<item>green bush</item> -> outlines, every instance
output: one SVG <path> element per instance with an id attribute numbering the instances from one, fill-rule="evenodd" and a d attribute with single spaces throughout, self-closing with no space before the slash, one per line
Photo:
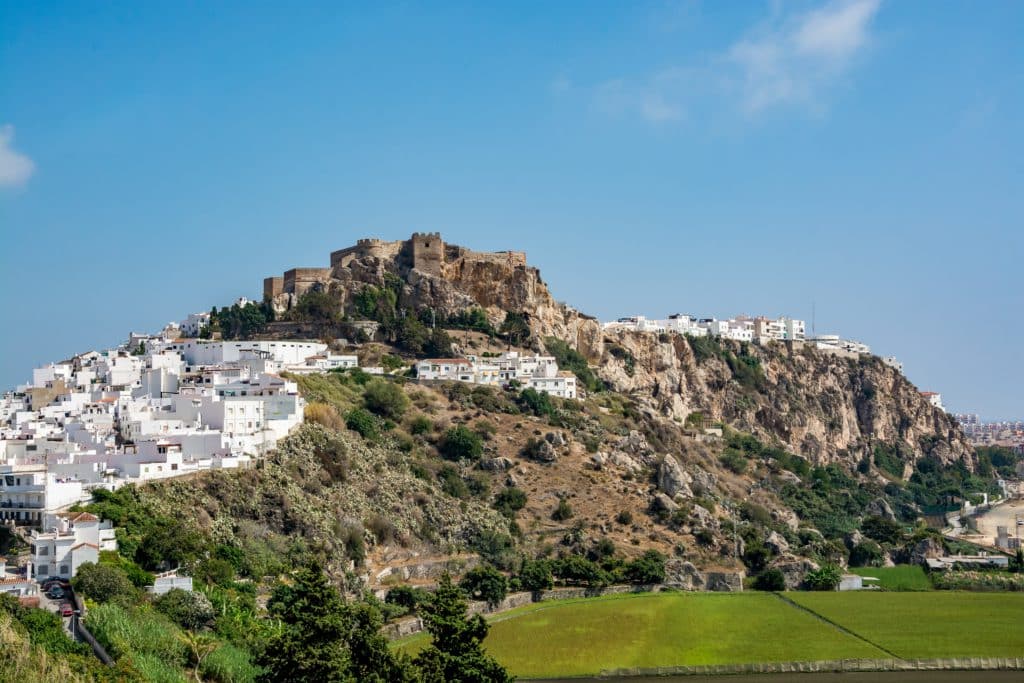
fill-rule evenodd
<path id="1" fill-rule="evenodd" d="M 884 561 L 884 555 L 880 546 L 872 540 L 865 540 L 852 548 L 850 552 L 849 563 L 849 567 L 881 567 Z"/>
<path id="2" fill-rule="evenodd" d="M 427 434 L 433 431 L 434 426 L 432 421 L 426 416 L 421 414 L 416 416 L 412 421 L 409 428 L 411 433 L 415 435 Z"/>
<path id="3" fill-rule="evenodd" d="M 841 579 L 841 570 L 837 565 L 831 564 L 822 564 L 819 569 L 809 571 L 805 577 L 805 582 L 810 590 L 819 591 L 831 591 L 837 588 Z"/>
<path id="4" fill-rule="evenodd" d="M 446 431 L 439 445 L 439 450 L 443 457 L 450 460 L 479 460 L 483 451 L 482 439 L 477 433 L 462 425 L 457 425 Z"/>
<path id="5" fill-rule="evenodd" d="M 736 474 L 743 474 L 747 469 L 749 463 L 747 459 L 740 453 L 728 447 L 719 458 L 723 466 Z"/>
<path id="6" fill-rule="evenodd" d="M 449 465 L 445 465 L 438 472 L 437 476 L 441 483 L 442 491 L 450 496 L 460 499 L 468 498 L 470 493 L 467 485 L 460 475 L 457 469 Z"/>
<path id="7" fill-rule="evenodd" d="M 552 514 L 551 518 L 556 521 L 565 521 L 573 517 L 574 513 L 572 507 L 565 498 L 559 500 L 559 502 Z"/>
<path id="8" fill-rule="evenodd" d="M 184 628 L 195 631 L 200 629 L 213 620 L 216 615 L 212 604 L 206 595 L 198 591 L 185 591 L 181 589 L 172 589 L 155 600 L 153 604 L 156 609 Z"/>
<path id="9" fill-rule="evenodd" d="M 118 567 L 110 565 L 86 562 L 79 566 L 76 576 L 72 580 L 72 584 L 75 590 L 100 603 L 119 599 L 130 600 L 135 597 L 137 590 L 130 581 L 125 572 Z"/>
<path id="10" fill-rule="evenodd" d="M 633 521 L 633 517 L 632 513 L 628 510 L 621 510 L 616 516 L 616 520 L 619 524 L 624 525 L 630 525 Z"/>
<path id="11" fill-rule="evenodd" d="M 754 588 L 757 590 L 779 592 L 786 590 L 785 578 L 782 572 L 778 569 L 773 568 L 766 570 L 757 576 L 754 582 Z"/>
<path id="12" fill-rule="evenodd" d="M 380 416 L 394 420 L 400 420 L 409 406 L 409 399 L 399 386 L 392 382 L 381 379 L 374 379 L 366 385 L 364 393 L 364 403 L 367 409 Z"/>
<path id="13" fill-rule="evenodd" d="M 863 520 L 861 524 L 861 530 L 865 536 L 880 543 L 898 544 L 903 540 L 904 536 L 902 526 L 897 522 L 877 516 L 871 516 Z"/>
<path id="14" fill-rule="evenodd" d="M 499 492 L 495 498 L 494 506 L 501 514 L 510 519 L 514 517 L 516 512 L 524 507 L 527 501 L 527 494 L 522 490 L 515 487 L 508 487 Z"/>
<path id="15" fill-rule="evenodd" d="M 346 427 L 358 433 L 365 439 L 375 439 L 378 435 L 378 431 L 377 420 L 371 413 L 364 409 L 360 408 L 355 408 L 346 413 Z"/>
<path id="16" fill-rule="evenodd" d="M 544 392 L 539 392 L 531 388 L 526 388 L 518 395 L 518 401 L 519 405 L 534 415 L 539 416 L 549 416 L 555 414 L 555 409 L 552 401 L 549 395 Z"/>
<path id="17" fill-rule="evenodd" d="M 661 584 L 665 579 L 665 556 L 655 550 L 647 550 L 641 557 L 628 563 L 625 569 L 625 576 L 630 583 L 647 585 L 648 584 Z"/>

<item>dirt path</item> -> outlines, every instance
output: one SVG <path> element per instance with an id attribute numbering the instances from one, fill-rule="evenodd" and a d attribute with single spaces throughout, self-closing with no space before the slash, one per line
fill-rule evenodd
<path id="1" fill-rule="evenodd" d="M 1015 537 L 1019 531 L 1016 522 L 1017 515 L 1024 521 L 1024 500 L 1013 500 L 996 506 L 975 518 L 978 530 L 982 534 L 989 537 L 989 545 L 995 545 L 997 526 L 1006 526 L 1011 537 Z M 1020 534 L 1024 538 L 1024 527 L 1020 527 Z"/>

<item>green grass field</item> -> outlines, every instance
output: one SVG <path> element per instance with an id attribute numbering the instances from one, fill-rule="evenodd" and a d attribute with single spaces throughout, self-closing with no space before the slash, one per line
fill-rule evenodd
<path id="1" fill-rule="evenodd" d="M 486 644 L 488 651 L 518 677 L 532 678 L 591 675 L 611 668 L 853 658 L 875 658 L 887 656 L 882 651 L 825 624 L 768 593 L 731 594 L 665 593 L 615 596 L 582 601 L 539 603 L 513 616 L 493 622 Z M 427 642 L 425 638 L 408 642 L 407 649 L 415 651 Z"/>
<path id="2" fill-rule="evenodd" d="M 527 679 L 592 675 L 613 668 L 746 663 L 752 662 L 829 660 L 849 658 L 888 658 L 887 650 L 903 658 L 1021 656 L 1024 651 L 1024 594 L 1000 593 L 929 592 L 785 593 L 787 598 L 856 634 L 852 635 L 771 594 L 750 592 L 741 594 L 677 593 L 619 595 L 596 598 L 538 603 L 495 616 L 485 646 L 513 674 Z M 395 645 L 413 655 L 430 641 L 428 635 L 420 634 Z"/>
<path id="3" fill-rule="evenodd" d="M 865 582 L 865 586 L 874 584 L 885 590 L 892 591 L 921 591 L 934 590 L 931 582 L 922 567 L 915 565 L 899 565 L 894 567 L 877 568 L 869 567 L 848 569 L 850 572 L 864 577 L 873 577 L 878 578 L 879 582 Z"/>
<path id="4" fill-rule="evenodd" d="M 1024 655 L 1024 593 L 978 593 L 937 591 L 929 593 L 789 593 L 788 597 L 873 643 L 880 645 L 903 658 L 975 657 L 1018 657 Z"/>

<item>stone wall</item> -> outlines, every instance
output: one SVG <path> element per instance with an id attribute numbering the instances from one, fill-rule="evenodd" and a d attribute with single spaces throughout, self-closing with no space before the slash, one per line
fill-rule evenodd
<path id="1" fill-rule="evenodd" d="M 298 296 L 308 291 L 317 283 L 325 284 L 329 282 L 331 275 L 331 269 L 327 268 L 294 268 L 285 272 L 283 278 L 283 291 Z"/>
<path id="2" fill-rule="evenodd" d="M 412 244 L 413 268 L 429 275 L 440 276 L 445 257 L 444 243 L 439 233 L 413 233 L 411 240 Z"/>
<path id="3" fill-rule="evenodd" d="M 276 277 L 268 277 L 264 279 L 263 294 L 263 299 L 272 299 L 284 292 L 283 276 L 278 276 Z"/>

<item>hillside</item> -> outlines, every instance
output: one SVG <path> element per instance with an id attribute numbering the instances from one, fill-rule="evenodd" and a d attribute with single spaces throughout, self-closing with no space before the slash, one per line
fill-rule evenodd
<path id="1" fill-rule="evenodd" d="M 319 553 L 338 576 L 349 570 L 371 586 L 407 579 L 432 581 L 455 557 L 461 567 L 475 554 L 510 570 L 525 558 L 593 553 L 598 544 L 628 558 L 652 548 L 674 559 L 676 571 L 729 568 L 756 575 L 770 565 L 796 567 L 788 581 L 818 562 L 884 562 L 927 552 L 939 542 L 927 533 L 862 534 L 875 521 L 910 524 L 955 502 L 953 492 L 992 490 L 991 478 L 976 477 L 977 459 L 953 420 L 925 400 L 904 376 L 875 357 L 832 354 L 798 342 L 758 345 L 673 334 L 602 332 L 597 321 L 557 301 L 521 252 L 482 253 L 443 242 L 438 234 L 417 234 L 405 241 L 366 240 L 330 254 L 330 268 L 294 269 L 264 282 L 265 297 L 281 325 L 313 325 L 324 334 L 369 320 L 382 344 L 362 344 L 354 349 L 372 363 L 409 364 L 423 353 L 485 353 L 511 346 L 547 351 L 576 373 L 587 396 L 582 401 L 534 400 L 514 391 L 464 385 L 420 386 L 403 379 L 334 374 L 297 378 L 310 405 L 306 424 L 253 472 L 207 474 L 190 483 L 174 482 L 144 487 L 151 502 L 165 510 L 186 506 L 200 510 L 196 523 L 220 542 L 291 547 L 301 538 L 302 551 Z M 480 451 L 468 457 L 445 454 L 446 439 L 460 426 L 480 441 Z M 366 392 L 384 383 L 402 393 L 401 411 L 375 409 Z"/>

